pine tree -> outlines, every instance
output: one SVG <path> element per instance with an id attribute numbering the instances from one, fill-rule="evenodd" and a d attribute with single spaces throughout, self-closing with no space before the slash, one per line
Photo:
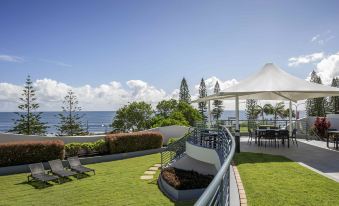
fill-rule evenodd
<path id="1" fill-rule="evenodd" d="M 218 121 L 220 119 L 221 115 L 223 112 L 223 105 L 222 107 L 223 102 L 220 100 L 215 100 L 214 99 L 213 104 L 214 107 L 212 111 L 213 119 L 214 119 Z M 220 87 L 218 81 L 217 81 L 214 88 L 214 94 L 218 94 L 220 91 Z"/>
<path id="2" fill-rule="evenodd" d="M 19 117 L 18 119 L 14 120 L 14 125 L 13 129 L 10 130 L 10 132 L 14 132 L 19 134 L 32 135 L 43 135 L 46 133 L 46 129 L 47 129 L 46 123 L 41 122 L 41 118 L 42 112 L 35 112 L 39 107 L 39 103 L 36 103 L 37 98 L 35 96 L 35 91 L 33 87 L 33 83 L 31 80 L 30 76 L 28 75 L 23 91 L 22 96 L 19 100 L 23 103 L 18 106 L 19 109 L 23 111 L 24 112 L 16 112 L 16 113 Z"/>
<path id="3" fill-rule="evenodd" d="M 306 111 L 308 116 L 325 116 L 326 106 L 327 106 L 326 101 L 327 100 L 323 97 L 319 97 L 321 98 L 315 98 L 307 99 L 306 104 Z M 312 71 L 311 76 L 310 82 L 319 83 L 317 84 L 322 84 L 321 78 L 317 75 L 315 71 Z"/>
<path id="4" fill-rule="evenodd" d="M 199 102 L 199 111 L 200 113 L 203 118 L 203 119 L 205 123 L 207 119 L 206 112 L 207 111 L 206 102 Z M 207 92 L 205 83 L 203 78 L 202 77 L 201 82 L 199 88 L 199 98 L 203 98 L 207 96 Z"/>
<path id="5" fill-rule="evenodd" d="M 191 99 L 191 95 L 190 95 L 186 79 L 184 77 L 181 82 L 180 88 L 179 99 L 181 101 L 183 101 L 187 103 L 190 103 Z"/>
<path id="6" fill-rule="evenodd" d="M 58 116 L 60 120 L 60 126 L 56 126 L 59 133 L 59 135 L 66 135 L 71 136 L 76 135 L 80 135 L 85 133 L 83 128 L 82 127 L 82 122 L 81 120 L 83 116 L 78 113 L 81 111 L 81 107 L 78 106 L 78 102 L 77 97 L 73 91 L 69 90 L 63 101 L 64 106 L 62 106 L 62 113 L 58 114 Z"/>
<path id="7" fill-rule="evenodd" d="M 335 113 L 333 114 L 338 113 L 339 113 L 339 97 L 337 96 L 334 96 L 330 97 L 330 102 L 329 100 L 330 108 L 330 112 Z M 339 88 L 339 79 L 338 77 L 334 77 L 336 78 L 333 78 L 331 86 L 334 87 L 335 87 Z"/>

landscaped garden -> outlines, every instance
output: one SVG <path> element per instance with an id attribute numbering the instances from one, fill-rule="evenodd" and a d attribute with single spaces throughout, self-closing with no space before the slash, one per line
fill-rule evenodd
<path id="1" fill-rule="evenodd" d="M 315 206 L 324 205 L 332 206 L 339 205 L 339 183 L 329 179 L 300 165 L 299 164 L 281 156 L 253 153 L 241 153 L 236 155 L 235 160 L 246 192 L 248 204 L 252 206 L 258 205 L 262 206 L 269 205 L 285 205 L 296 205 Z"/>
<path id="2" fill-rule="evenodd" d="M 62 184 L 51 182 L 48 186 L 42 183 L 34 182 L 28 184 L 26 174 L 20 174 L 5 176 L 0 176 L 1 187 L 0 188 L 0 205 L 192 205 L 192 203 L 172 203 L 158 188 L 157 181 L 158 171 L 153 180 L 141 180 L 140 177 L 149 167 L 160 161 L 160 154 L 154 154 L 141 157 L 109 162 L 88 165 L 88 167 L 95 169 L 97 174 L 79 179 L 74 178 Z"/>

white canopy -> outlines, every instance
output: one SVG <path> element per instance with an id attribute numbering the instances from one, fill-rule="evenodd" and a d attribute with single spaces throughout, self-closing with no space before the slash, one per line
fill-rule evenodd
<path id="1" fill-rule="evenodd" d="M 290 100 L 294 102 L 310 98 L 333 96 L 339 96 L 339 89 L 337 88 L 309 82 L 291 75 L 271 63 L 268 63 L 257 73 L 242 81 L 238 84 L 228 88 L 218 94 L 211 95 L 207 97 L 198 99 L 192 102 L 199 102 L 217 99 L 226 99 L 233 98 L 237 96 L 241 99 L 250 99 L 273 100 Z"/>
<path id="2" fill-rule="evenodd" d="M 239 115 L 239 99 L 281 100 L 289 100 L 289 122 L 290 120 L 289 128 L 290 136 L 292 131 L 292 126 L 291 122 L 292 118 L 292 101 L 296 102 L 299 100 L 303 100 L 308 98 L 312 98 L 332 96 L 339 96 L 339 89 L 337 88 L 331 87 L 309 82 L 305 80 L 292 76 L 271 63 L 268 63 L 257 73 L 242 81 L 238 84 L 228 88 L 222 92 L 202 98 L 198 99 L 192 102 L 208 102 L 209 123 L 211 124 L 210 100 L 223 99 L 235 99 L 236 123 L 235 137 L 236 141 L 236 151 L 240 153 L 240 138 Z"/>

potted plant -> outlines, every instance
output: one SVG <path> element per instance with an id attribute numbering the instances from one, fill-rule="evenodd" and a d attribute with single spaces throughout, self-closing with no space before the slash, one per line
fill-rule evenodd
<path id="1" fill-rule="evenodd" d="M 329 122 L 326 117 L 317 117 L 314 123 L 314 125 L 316 132 L 322 139 L 326 138 L 327 134 L 327 131 L 331 126 L 330 120 Z"/>

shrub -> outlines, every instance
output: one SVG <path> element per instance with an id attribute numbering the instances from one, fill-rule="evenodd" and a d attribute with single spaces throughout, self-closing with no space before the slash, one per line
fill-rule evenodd
<path id="1" fill-rule="evenodd" d="M 65 148 L 66 156 L 75 156 L 88 155 L 96 153 L 102 154 L 107 153 L 107 143 L 105 142 L 106 141 L 102 139 L 95 142 L 76 143 L 70 143 L 65 145 Z"/>
<path id="2" fill-rule="evenodd" d="M 46 141 L 23 141 L 19 142 L 1 143 L 0 146 L 0 166 L 6 166 L 24 164 L 40 162 L 43 162 L 55 159 L 64 159 L 64 145 L 63 141 L 59 140 L 48 140 Z"/>
<path id="3" fill-rule="evenodd" d="M 179 140 L 181 138 L 179 137 L 180 138 L 176 137 L 171 137 L 170 139 L 169 137 L 168 144 L 168 145 L 173 143 Z"/>
<path id="4" fill-rule="evenodd" d="M 327 135 L 326 134 L 327 129 L 331 127 L 331 123 L 328 121 L 326 117 L 317 117 L 315 121 L 314 126 L 318 135 L 322 138 L 323 138 Z"/>
<path id="5" fill-rule="evenodd" d="M 155 132 L 135 132 L 133 133 L 127 133 L 111 134 L 107 136 L 105 138 L 108 144 L 108 149 L 111 154 L 117 153 L 130 152 L 150 149 L 161 148 L 163 139 L 161 133 Z"/>

